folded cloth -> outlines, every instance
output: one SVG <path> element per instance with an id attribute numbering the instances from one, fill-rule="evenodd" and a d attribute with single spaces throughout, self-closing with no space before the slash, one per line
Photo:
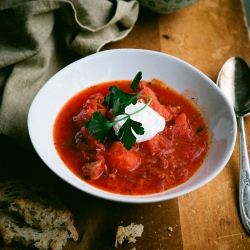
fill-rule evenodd
<path id="1" fill-rule="evenodd" d="M 28 134 L 27 121 L 28 111 L 32 101 L 38 91 L 51 76 L 68 64 L 84 56 L 97 52 L 106 44 L 110 42 L 122 39 L 131 31 L 138 17 L 139 7 L 137 0 L 26 0 L 0 0 L 0 111 L 0 133 L 9 136 L 22 145 L 30 148 L 31 144 Z"/>

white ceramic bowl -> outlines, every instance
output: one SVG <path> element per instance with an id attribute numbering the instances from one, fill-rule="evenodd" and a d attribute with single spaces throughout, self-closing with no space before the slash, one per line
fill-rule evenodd
<path id="1" fill-rule="evenodd" d="M 37 152 L 48 167 L 64 180 L 75 187 L 85 192 L 101 198 L 122 202 L 135 203 L 144 203 L 160 201 L 175 198 L 195 190 L 206 184 L 218 175 L 227 163 L 231 155 L 234 148 L 236 137 L 236 121 L 233 109 L 216 84 L 194 67 L 179 59 L 163 53 L 151 51 L 135 49 L 117 49 L 97 53 L 79 60 L 71 64 L 60 71 L 49 80 L 39 92 L 33 101 L 29 111 L 28 120 L 28 126 L 31 140 Z M 142 71 L 144 80 L 149 80 L 157 78 L 163 81 L 181 93 L 185 91 L 192 92 L 198 97 L 198 105 L 201 109 L 211 133 L 212 137 L 209 153 L 204 163 L 195 175 L 183 184 L 175 188 L 157 194 L 138 196 L 121 195 L 107 192 L 96 188 L 88 184 L 80 179 L 67 168 L 59 157 L 54 147 L 52 135 L 52 131 L 55 118 L 62 107 L 68 99 L 81 90 L 91 85 L 111 80 L 128 79 L 132 79 L 138 71 Z"/>

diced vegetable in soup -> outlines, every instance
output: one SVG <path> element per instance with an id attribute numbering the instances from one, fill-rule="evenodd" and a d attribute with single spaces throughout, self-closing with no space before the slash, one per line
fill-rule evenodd
<path id="1" fill-rule="evenodd" d="M 209 148 L 209 132 L 202 115 L 192 102 L 160 81 L 155 79 L 149 82 L 140 79 L 136 90 L 131 88 L 131 81 L 123 80 L 101 83 L 83 90 L 70 99 L 60 111 L 55 121 L 53 134 L 55 147 L 60 157 L 68 168 L 76 175 L 84 181 L 100 189 L 119 194 L 134 195 L 142 195 L 160 192 L 173 188 L 185 182 L 196 173 L 205 159 Z M 140 103 L 141 110 L 132 110 L 132 114 L 126 114 L 128 106 L 135 108 L 136 103 Z M 122 132 L 115 131 L 118 127 Z M 110 87 L 115 85 L 118 89 Z M 148 133 L 152 138 L 147 137 Z M 117 101 L 115 96 L 119 96 Z"/>

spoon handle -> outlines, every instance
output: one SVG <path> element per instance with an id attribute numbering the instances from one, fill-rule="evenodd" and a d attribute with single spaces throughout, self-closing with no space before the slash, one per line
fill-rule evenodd
<path id="1" fill-rule="evenodd" d="M 239 193 L 240 211 L 242 222 L 244 227 L 246 231 L 250 234 L 250 179 L 249 160 L 248 155 L 247 144 L 245 134 L 244 122 L 244 118 L 243 116 L 239 116 L 237 117 L 238 121 L 239 131 L 240 153 L 240 188 Z"/>

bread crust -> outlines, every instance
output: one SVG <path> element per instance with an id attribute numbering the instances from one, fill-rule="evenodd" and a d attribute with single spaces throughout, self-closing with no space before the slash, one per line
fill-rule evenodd
<path id="1" fill-rule="evenodd" d="M 22 181 L 0 181 L 0 232 L 6 245 L 16 242 L 20 243 L 27 247 L 34 246 L 41 250 L 45 250 L 49 249 L 56 250 L 61 250 L 64 245 L 66 244 L 68 239 L 78 240 L 78 234 L 74 224 L 72 213 L 63 205 L 57 197 L 40 186 L 39 186 Z"/>

